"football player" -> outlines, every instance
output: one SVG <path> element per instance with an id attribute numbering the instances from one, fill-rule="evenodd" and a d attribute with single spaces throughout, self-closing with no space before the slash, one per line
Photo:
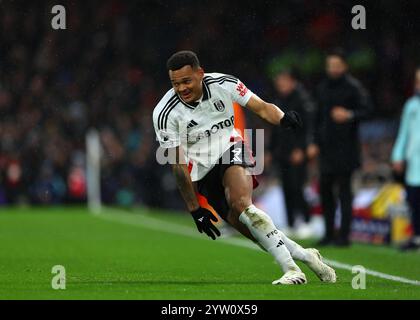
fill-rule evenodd
<path id="1" fill-rule="evenodd" d="M 234 113 L 232 105 L 235 101 L 255 113 L 270 124 L 296 130 L 303 125 L 299 116 L 295 111 L 284 112 L 274 104 L 266 102 L 253 93 L 236 77 L 220 73 L 205 73 L 195 53 L 190 51 L 181 51 L 172 55 L 166 63 L 172 87 L 164 96 L 155 108 L 153 114 L 154 126 L 161 148 L 165 148 L 171 160 L 172 170 L 181 194 L 191 215 L 195 222 L 199 232 L 206 234 L 214 240 L 220 233 L 213 223 L 218 219 L 207 209 L 200 206 L 196 195 L 200 194 L 205 196 L 210 204 L 220 216 L 237 230 L 273 256 L 283 272 L 283 276 L 271 283 L 276 284 L 303 284 L 307 282 L 306 277 L 294 260 L 300 260 L 307 264 L 323 282 L 336 282 L 336 272 L 323 262 L 317 249 L 305 249 L 285 236 L 273 223 L 269 215 L 252 203 L 253 188 L 258 184 L 250 169 L 256 165 L 251 153 L 234 127 Z"/>

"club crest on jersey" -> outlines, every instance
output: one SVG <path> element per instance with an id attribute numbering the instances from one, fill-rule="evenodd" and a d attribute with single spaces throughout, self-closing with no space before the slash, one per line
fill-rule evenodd
<path id="1" fill-rule="evenodd" d="M 217 100 L 219 101 L 215 101 L 213 104 L 215 107 L 217 111 L 222 112 L 225 110 L 225 106 L 223 102 L 221 101 L 223 100 Z"/>

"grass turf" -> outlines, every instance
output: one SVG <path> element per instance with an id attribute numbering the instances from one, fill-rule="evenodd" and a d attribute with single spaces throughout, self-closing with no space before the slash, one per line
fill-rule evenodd
<path id="1" fill-rule="evenodd" d="M 271 281 L 281 276 L 278 268 L 271 257 L 263 252 L 207 239 L 204 235 L 176 234 L 163 230 L 152 229 L 142 225 L 142 215 L 151 216 L 164 224 L 171 223 L 194 229 L 193 223 L 187 215 L 157 211 L 147 212 L 137 209 L 132 212 L 110 209 L 101 217 L 88 214 L 87 209 L 67 207 L 39 208 L 4 208 L 0 210 L 0 299 L 216 299 L 420 299 L 420 286 L 411 285 L 378 278 L 367 275 L 366 290 L 353 290 L 351 284 L 353 275 L 350 271 L 337 269 L 339 280 L 336 284 L 321 283 L 304 265 L 300 264 L 310 282 L 304 286 L 272 286 Z M 415 280 L 420 280 L 420 253 L 400 253 L 394 248 L 363 245 L 353 245 L 350 249 L 324 248 L 321 252 L 327 258 L 350 264 L 359 264 L 374 270 Z M 66 290 L 53 290 L 51 286 L 52 275 L 51 270 L 54 265 L 63 265 L 66 269 Z M 114 222 L 103 218 L 112 218 Z"/>

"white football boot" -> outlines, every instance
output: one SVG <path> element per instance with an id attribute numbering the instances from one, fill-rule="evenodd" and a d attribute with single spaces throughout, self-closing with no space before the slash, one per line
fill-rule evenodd
<path id="1" fill-rule="evenodd" d="M 316 274 L 321 281 L 331 283 L 335 283 L 336 281 L 336 275 L 335 270 L 326 264 L 322 261 L 322 257 L 318 250 L 313 248 L 304 249 L 311 254 L 311 259 L 307 262 L 306 263 L 309 268 Z"/>
<path id="2" fill-rule="evenodd" d="M 300 271 L 290 270 L 292 271 L 287 271 L 281 278 L 272 282 L 273 285 L 279 285 L 277 284 L 287 285 L 291 285 L 306 284 L 307 282 L 306 277 L 304 273 Z"/>

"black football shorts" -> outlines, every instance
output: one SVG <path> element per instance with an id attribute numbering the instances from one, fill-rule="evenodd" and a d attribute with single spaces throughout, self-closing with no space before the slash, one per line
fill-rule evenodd
<path id="1" fill-rule="evenodd" d="M 226 199 L 223 183 L 224 172 L 232 165 L 238 165 L 244 167 L 251 168 L 255 166 L 255 161 L 249 148 L 242 141 L 235 144 L 221 156 L 218 162 L 206 175 L 206 176 L 197 182 L 197 188 L 199 193 L 207 198 L 208 203 L 217 212 L 219 216 L 225 220 L 227 220 L 227 216 L 229 211 L 229 206 Z M 254 175 L 253 176 L 253 188 L 257 188 L 258 183 Z"/>

